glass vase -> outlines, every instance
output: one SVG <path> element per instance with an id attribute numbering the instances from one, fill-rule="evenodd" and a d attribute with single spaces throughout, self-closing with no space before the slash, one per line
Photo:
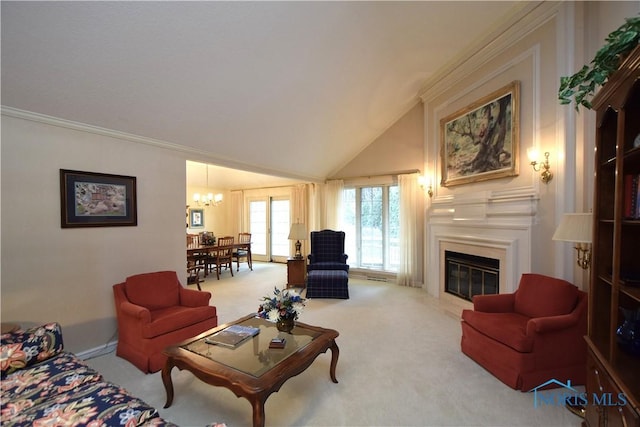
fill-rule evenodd
<path id="1" fill-rule="evenodd" d="M 281 332 L 290 333 L 293 328 L 294 328 L 295 324 L 295 319 L 293 318 L 280 318 L 276 323 L 277 330 Z"/>
<path id="2" fill-rule="evenodd" d="M 635 311 L 621 308 L 624 318 L 623 324 L 619 326 L 616 331 L 617 339 L 618 343 L 622 349 L 635 356 L 640 356 L 640 310 Z"/>

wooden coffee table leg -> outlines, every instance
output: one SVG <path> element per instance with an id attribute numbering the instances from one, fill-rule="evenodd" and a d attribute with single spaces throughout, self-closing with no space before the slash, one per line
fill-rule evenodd
<path id="1" fill-rule="evenodd" d="M 164 408 L 170 407 L 172 403 L 174 395 L 174 391 L 171 376 L 171 371 L 174 366 L 173 361 L 171 357 L 168 357 L 166 363 L 162 370 L 162 380 L 166 391 L 167 397 L 166 404 L 165 402 Z"/>
<path id="2" fill-rule="evenodd" d="M 265 416 L 264 401 L 258 396 L 251 400 L 253 411 L 253 427 L 265 427 Z"/>
<path id="3" fill-rule="evenodd" d="M 330 346 L 330 347 L 332 354 L 332 358 L 330 368 L 330 376 L 332 380 L 334 383 L 338 383 L 335 373 L 339 354 L 339 349 L 337 345 L 333 339 Z"/>

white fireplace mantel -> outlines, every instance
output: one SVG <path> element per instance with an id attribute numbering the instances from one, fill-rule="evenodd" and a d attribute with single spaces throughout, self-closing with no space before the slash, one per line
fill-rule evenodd
<path id="1" fill-rule="evenodd" d="M 444 250 L 453 246 L 458 250 L 474 255 L 485 256 L 500 259 L 500 293 L 509 293 L 515 291 L 521 275 L 531 271 L 532 234 L 537 221 L 536 215 L 539 196 L 532 188 L 520 188 L 500 191 L 490 190 L 440 197 L 433 200 L 428 213 L 427 234 L 427 252 L 429 269 L 426 274 L 427 291 L 437 298 L 450 298 L 443 292 L 444 286 Z M 459 305 L 471 307 L 471 303 L 460 300 Z"/>

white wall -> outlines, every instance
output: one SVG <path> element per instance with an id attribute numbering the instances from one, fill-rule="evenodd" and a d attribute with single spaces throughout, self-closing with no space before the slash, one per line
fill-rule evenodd
<path id="1" fill-rule="evenodd" d="M 86 350 L 106 343 L 113 338 L 116 330 L 112 285 L 134 274 L 159 270 L 184 271 L 185 263 L 185 159 L 169 150 L 116 138 L 8 116 L 2 114 L 2 187 L 1 318 L 2 322 L 16 322 L 26 326 L 55 320 L 62 324 L 66 348 L 72 351 Z M 60 196 L 59 169 L 67 169 L 133 176 L 137 177 L 138 227 L 62 229 L 60 225 Z"/>
<path id="2" fill-rule="evenodd" d="M 514 80 L 520 81 L 520 170 L 518 176 L 449 187 L 437 186 L 430 211 L 444 209 L 456 200 L 487 191 L 521 189 L 537 195 L 538 201 L 532 225 L 530 271 L 564 278 L 586 289 L 586 276 L 576 267 L 573 250 L 570 243 L 553 242 L 551 238 L 564 212 L 588 212 L 593 195 L 593 143 L 595 124 L 594 113 L 583 110 L 577 117 L 572 107 L 560 105 L 557 98 L 560 77 L 573 74 L 584 64 L 591 60 L 595 51 L 603 45 L 605 36 L 624 22 L 624 18 L 638 14 L 638 2 L 549 2 L 541 5 L 520 20 L 517 26 L 498 36 L 457 67 L 453 67 L 440 81 L 427 88 L 421 95 L 425 105 L 425 170 L 431 174 L 434 183 L 440 182 L 442 163 L 440 157 L 440 120 Z M 533 172 L 526 154 L 529 147 L 536 147 L 542 153 L 548 150 L 554 179 L 546 185 L 541 182 L 539 173 Z M 427 265 L 427 271 L 438 266 Z"/>

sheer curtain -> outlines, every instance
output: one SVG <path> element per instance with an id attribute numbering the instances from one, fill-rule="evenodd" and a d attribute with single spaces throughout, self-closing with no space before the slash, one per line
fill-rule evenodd
<path id="1" fill-rule="evenodd" d="M 420 175 L 416 174 L 400 175 L 398 177 L 399 197 L 400 201 L 399 214 L 399 238 L 400 260 L 397 276 L 397 284 L 405 286 L 412 286 L 417 287 L 421 286 L 419 254 L 417 237 L 420 229 L 418 226 L 418 216 L 419 202 L 418 197 L 422 195 L 419 190 L 418 177 Z"/>
<path id="2" fill-rule="evenodd" d="M 340 230 L 341 225 L 342 199 L 342 195 L 344 184 L 343 180 L 331 180 L 326 183 L 325 190 L 324 228 L 335 230 Z"/>
<path id="3" fill-rule="evenodd" d="M 292 223 L 304 223 L 308 231 L 310 230 L 309 223 L 309 217 L 307 213 L 307 184 L 299 184 L 291 188 L 291 213 Z M 302 244 L 302 252 L 307 253 L 307 240 L 301 242 Z M 290 242 L 291 248 L 289 249 L 293 249 L 294 245 L 293 241 Z"/>
<path id="4" fill-rule="evenodd" d="M 233 236 L 237 236 L 241 232 L 245 232 L 244 219 L 244 196 L 243 191 L 239 190 L 235 191 L 230 191 L 230 200 L 231 220 L 232 230 Z"/>
<path id="5" fill-rule="evenodd" d="M 309 208 L 307 229 L 308 231 L 321 230 L 321 216 L 320 212 L 321 200 L 321 190 L 322 184 L 312 183 L 308 185 Z"/>

